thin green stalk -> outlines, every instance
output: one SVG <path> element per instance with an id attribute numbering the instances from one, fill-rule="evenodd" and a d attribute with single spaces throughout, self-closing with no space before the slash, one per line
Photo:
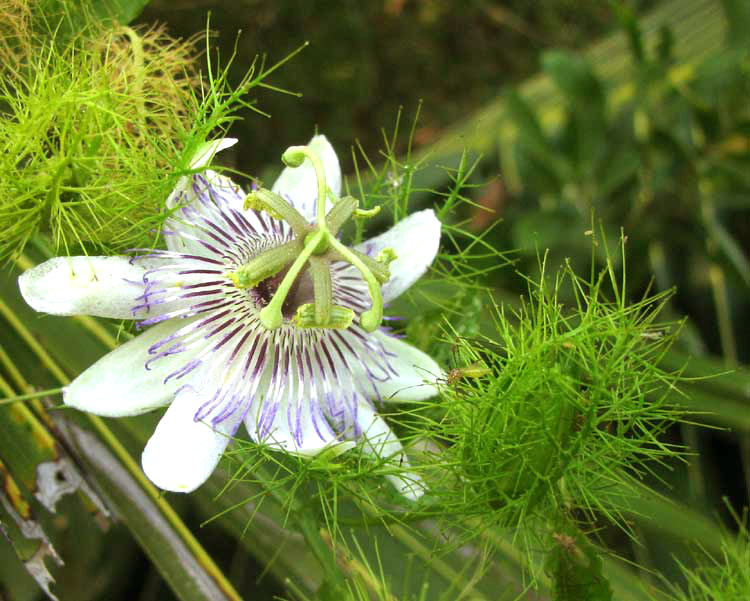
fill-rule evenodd
<path id="1" fill-rule="evenodd" d="M 716 313 L 723 356 L 729 366 L 736 368 L 739 364 L 737 348 L 732 321 L 730 302 L 724 271 L 712 258 L 717 252 L 718 243 L 710 234 L 706 240 L 707 252 L 712 259 L 708 272 Z M 701 195 L 701 216 L 705 226 L 716 219 L 716 212 L 711 193 L 711 186 L 705 181 L 698 184 Z M 746 490 L 750 496 L 750 435 L 745 434 L 740 436 L 741 459 Z M 712 228 L 706 227 L 707 231 L 712 232 Z"/>
<path id="2" fill-rule="evenodd" d="M 465 581 L 462 575 L 446 562 L 436 557 L 435 553 L 423 544 L 403 526 L 398 524 L 387 525 L 389 533 L 404 544 L 410 550 L 422 559 L 439 575 L 454 586 L 463 589 L 471 593 L 471 598 L 477 601 L 488 601 L 486 597 L 478 590 Z M 379 512 L 367 502 L 363 502 L 358 505 L 367 514 L 373 517 L 377 516 Z"/>
<path id="3" fill-rule="evenodd" d="M 345 590 L 345 584 L 341 569 L 337 564 L 334 550 L 321 538 L 319 522 L 313 518 L 311 513 L 303 508 L 292 499 L 290 510 L 294 520 L 308 544 L 311 551 L 320 564 L 326 575 L 327 580 L 338 589 Z M 281 494 L 278 489 L 266 476 L 261 468 L 254 473 L 262 482 L 265 488 L 282 507 L 290 505 L 290 499 Z"/>
<path id="4" fill-rule="evenodd" d="M 12 396 L 8 398 L 0 399 L 0 405 L 10 404 L 16 402 L 35 399 L 46 396 L 49 396 L 59 394 L 64 390 L 61 386 L 60 388 L 56 388 L 44 390 L 27 394 Z M 4 353 L 1 348 L 0 352 Z"/>
<path id="5" fill-rule="evenodd" d="M 722 353 L 725 359 L 730 366 L 735 367 L 738 365 L 738 357 L 735 339 L 732 326 L 731 312 L 729 304 L 729 297 L 724 272 L 717 264 L 713 263 L 709 267 L 708 273 L 713 296 L 719 330 Z"/>
<path id="6" fill-rule="evenodd" d="M 1 345 L 0 348 L 0 362 L 6 370 L 12 380 L 17 382 L 21 380 L 22 376 L 20 371 L 13 362 L 8 354 Z"/>
<path id="7" fill-rule="evenodd" d="M 53 376 L 58 382 L 64 386 L 69 384 L 70 380 L 67 376 L 50 355 L 4 301 L 0 298 L 0 314 L 8 321 L 11 326 L 39 359 L 41 363 Z"/>

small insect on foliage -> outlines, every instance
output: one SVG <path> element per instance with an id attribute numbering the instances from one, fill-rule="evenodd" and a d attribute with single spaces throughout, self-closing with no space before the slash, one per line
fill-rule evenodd
<path id="1" fill-rule="evenodd" d="M 477 361 L 464 367 L 456 368 L 451 369 L 445 380 L 446 384 L 451 387 L 455 385 L 462 379 L 477 379 L 489 375 L 492 370 L 481 361 Z"/>

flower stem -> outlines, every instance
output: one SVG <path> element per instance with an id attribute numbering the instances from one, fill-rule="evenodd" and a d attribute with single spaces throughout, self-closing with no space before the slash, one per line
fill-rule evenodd
<path id="1" fill-rule="evenodd" d="M 35 399 L 47 396 L 50 396 L 60 394 L 63 390 L 62 386 L 61 388 L 56 388 L 33 392 L 26 394 L 11 396 L 7 398 L 0 399 L 0 405 L 10 404 L 15 402 Z"/>

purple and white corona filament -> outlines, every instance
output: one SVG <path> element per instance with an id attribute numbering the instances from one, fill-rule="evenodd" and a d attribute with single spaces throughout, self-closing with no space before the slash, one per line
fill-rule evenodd
<path id="1" fill-rule="evenodd" d="M 191 492 L 210 476 L 229 441 L 242 423 L 252 440 L 289 452 L 311 456 L 329 448 L 340 453 L 359 443 L 364 451 L 407 467 L 401 443 L 375 410 L 374 402 L 419 400 L 434 395 L 441 370 L 429 356 L 388 334 L 382 326 L 383 304 L 399 295 L 422 275 L 437 254 L 441 226 L 431 209 L 413 214 L 388 231 L 351 250 L 338 240 L 337 231 L 351 216 L 364 215 L 353 198 L 340 198 L 341 174 L 337 156 L 324 136 L 315 136 L 307 146 L 290 148 L 283 157 L 287 165 L 271 190 L 257 189 L 248 195 L 226 177 L 204 168 L 216 152 L 234 143 L 230 138 L 207 144 L 189 165 L 197 174 L 183 177 L 167 201 L 166 250 L 145 251 L 134 257 L 57 257 L 25 272 L 18 280 L 24 299 L 36 310 L 59 315 L 83 314 L 137 320 L 146 330 L 93 364 L 64 390 L 65 404 L 106 417 L 134 415 L 169 406 L 142 454 L 143 470 L 157 486 L 171 491 Z M 406 470 L 389 477 L 401 493 L 415 499 L 424 490 L 418 476 Z"/>

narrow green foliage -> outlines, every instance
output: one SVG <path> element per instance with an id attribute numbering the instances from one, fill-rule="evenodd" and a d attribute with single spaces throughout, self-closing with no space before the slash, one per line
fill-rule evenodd
<path id="1" fill-rule="evenodd" d="M 721 556 L 713 556 L 706 551 L 696 558 L 697 567 L 691 568 L 683 564 L 679 564 L 687 584 L 683 587 L 671 585 L 670 601 L 743 601 L 750 598 L 750 531 L 748 531 L 748 513 L 746 508 L 741 519 L 737 514 L 733 512 L 739 532 L 735 535 L 725 531 L 721 541 Z"/>
<path id="2" fill-rule="evenodd" d="M 104 247 L 110 252 L 152 245 L 165 215 L 162 207 L 178 178 L 189 170 L 188 161 L 206 140 L 221 136 L 235 117 L 233 112 L 244 107 L 259 112 L 245 95 L 255 86 L 267 86 L 263 80 L 282 63 L 266 68 L 262 61 L 253 61 L 240 84 L 231 87 L 226 78 L 233 56 L 224 67 L 216 68 L 209 57 L 206 77 L 199 76 L 197 35 L 186 40 L 173 40 L 159 27 L 138 30 L 108 22 L 96 21 L 94 10 L 85 2 L 74 16 L 68 3 L 57 27 L 55 21 L 44 21 L 46 34 L 36 33 L 40 26 L 29 11 L 10 14 L 6 41 L 0 44 L 0 56 L 5 62 L 0 83 L 0 173 L 0 226 L 5 234 L 0 241 L 0 260 L 19 255 L 31 237 L 40 232 L 49 235 L 58 252 L 69 253 L 74 245 L 92 249 Z M 68 23 L 80 24 L 72 35 L 63 35 Z"/>
<path id="3" fill-rule="evenodd" d="M 494 523 L 533 532 L 536 520 L 578 508 L 587 513 L 600 513 L 617 522 L 621 507 L 604 492 L 613 485 L 622 485 L 649 468 L 650 462 L 679 456 L 682 451 L 659 441 L 659 434 L 682 415 L 664 400 L 680 376 L 664 372 L 656 366 L 676 335 L 676 324 L 660 324 L 655 319 L 670 294 L 662 293 L 629 305 L 623 298 L 624 281 L 615 281 L 611 260 L 606 270 L 586 280 L 575 274 L 569 265 L 563 266 L 553 280 L 546 276 L 543 262 L 539 281 L 529 281 L 529 294 L 515 311 L 495 306 L 494 333 L 471 337 L 453 334 L 458 367 L 481 366 L 470 374 L 454 369 L 444 387 L 442 405 L 427 408 L 434 420 L 435 436 L 444 442 L 444 449 L 434 457 L 458 472 L 444 482 L 454 482 L 455 488 L 431 482 L 432 492 L 449 513 L 489 515 Z M 575 299 L 573 306 L 561 303 L 565 297 Z"/>
<path id="4" fill-rule="evenodd" d="M 20 32 L 16 61 L 0 80 L 0 139 L 2 180 L 0 184 L 0 226 L 5 234 L 0 242 L 0 258 L 18 254 L 37 231 L 47 231 L 58 249 L 69 250 L 72 245 L 87 243 L 121 250 L 154 237 L 148 232 L 159 223 L 159 210 L 174 181 L 163 175 L 179 155 L 178 138 L 182 120 L 194 111 L 189 91 L 196 81 L 196 37 L 186 41 L 173 41 L 159 28 L 138 31 L 118 26 L 106 27 L 91 19 L 74 37 L 66 41 L 34 34 L 33 23 L 15 23 Z"/>

